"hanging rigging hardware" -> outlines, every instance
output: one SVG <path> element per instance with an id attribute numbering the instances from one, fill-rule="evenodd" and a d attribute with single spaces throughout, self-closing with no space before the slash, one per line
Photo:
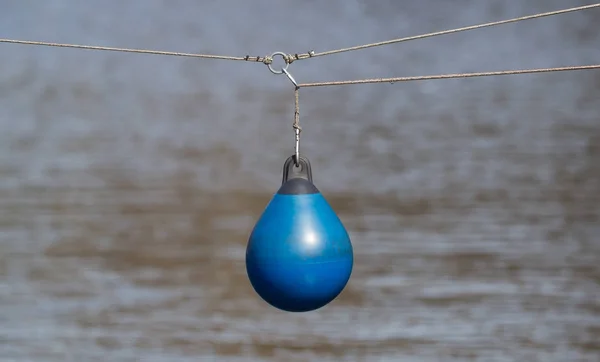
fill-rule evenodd
<path id="1" fill-rule="evenodd" d="M 299 124 L 299 87 L 297 86 L 294 93 L 295 97 L 295 107 L 293 127 L 295 134 L 295 164 L 298 168 L 300 166 L 299 161 L 300 163 L 300 155 L 299 151 L 300 135 L 302 129 Z"/>
<path id="2" fill-rule="evenodd" d="M 300 136 L 302 129 L 299 124 L 299 90 L 300 86 L 287 69 L 293 61 L 299 59 L 299 54 L 292 55 L 281 52 L 274 52 L 269 56 L 265 56 L 263 62 L 273 74 L 285 74 L 295 87 L 295 107 L 293 127 L 295 135 L 295 146 L 294 161 L 296 167 L 300 167 L 300 154 L 299 150 Z M 274 56 L 281 56 L 285 63 L 280 70 L 274 69 L 272 64 Z M 314 50 L 307 53 L 310 54 L 314 54 Z"/>
<path id="3" fill-rule="evenodd" d="M 288 78 L 294 85 L 296 87 L 298 87 L 298 84 L 292 75 L 287 70 L 289 66 L 294 60 L 298 59 L 298 55 L 290 55 L 283 52 L 275 52 L 268 56 L 265 57 L 263 63 L 265 63 L 270 71 L 274 74 L 285 74 Z M 281 56 L 285 63 L 285 65 L 279 70 L 274 69 L 272 65 L 272 61 L 275 56 Z"/>

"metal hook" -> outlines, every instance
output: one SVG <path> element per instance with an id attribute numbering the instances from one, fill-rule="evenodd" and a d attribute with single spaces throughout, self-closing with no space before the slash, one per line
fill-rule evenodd
<path id="1" fill-rule="evenodd" d="M 282 52 L 274 52 L 269 58 L 272 60 L 274 57 L 278 55 L 282 57 L 285 63 L 285 65 L 280 69 L 282 70 L 276 70 L 272 67 L 272 63 L 267 63 L 267 65 L 270 71 L 274 74 L 285 74 L 288 78 L 294 85 L 295 87 L 299 87 L 297 83 L 293 77 L 287 70 L 290 64 L 289 57 L 288 55 Z"/>
<path id="2" fill-rule="evenodd" d="M 292 76 L 287 70 L 287 69 L 283 68 L 285 69 L 282 69 L 282 70 L 286 75 L 290 81 L 294 84 L 295 87 L 298 87 L 298 85 L 294 78 Z"/>
<path id="3" fill-rule="evenodd" d="M 300 130 L 299 128 L 295 128 L 295 162 L 296 166 L 299 166 L 300 155 L 299 152 L 300 132 Z"/>

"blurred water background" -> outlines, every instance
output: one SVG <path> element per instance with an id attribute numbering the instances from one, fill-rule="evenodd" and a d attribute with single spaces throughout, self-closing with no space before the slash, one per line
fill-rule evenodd
<path id="1" fill-rule="evenodd" d="M 348 287 L 336 301 L 316 313 L 290 314 L 274 310 L 257 297 L 246 278 L 244 256 L 248 233 L 280 183 L 282 162 L 293 152 L 293 87 L 284 76 L 274 76 L 262 64 L 0 44 L 0 361 L 370 361 L 600 361 L 600 71 L 301 89 L 302 152 L 312 160 L 315 183 L 339 213 L 354 242 L 355 268 Z M 238 1 L 137 0 L 69 1 L 1 0 L 0 5 L 0 37 L 241 56 L 326 50 L 570 7 L 592 2 L 559 0 L 493 1 Z M 600 9 L 575 13 L 292 63 L 289 70 L 301 82 L 591 64 L 600 62 Z"/>

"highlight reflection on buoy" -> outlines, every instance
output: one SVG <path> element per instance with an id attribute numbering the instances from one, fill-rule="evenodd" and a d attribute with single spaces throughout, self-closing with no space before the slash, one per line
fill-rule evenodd
<path id="1" fill-rule="evenodd" d="M 269 203 L 251 233 L 246 252 L 246 268 L 249 279 L 254 289 L 267 303 L 281 310 L 292 312 L 304 312 L 319 309 L 334 300 L 344 289 L 351 275 L 353 264 L 353 250 L 349 236 L 341 221 L 327 201 L 313 183 L 311 166 L 307 158 L 301 156 L 297 166 L 293 155 L 286 160 L 283 169 L 283 180 L 280 188 Z"/>

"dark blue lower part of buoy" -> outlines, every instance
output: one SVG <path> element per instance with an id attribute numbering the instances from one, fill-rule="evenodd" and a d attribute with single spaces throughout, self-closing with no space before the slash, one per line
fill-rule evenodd
<path id="1" fill-rule="evenodd" d="M 351 275 L 353 264 L 353 250 L 347 231 L 334 211 L 318 190 L 315 188 L 306 194 L 278 193 L 273 197 L 251 234 L 246 253 L 246 266 L 249 279 L 254 289 L 266 302 L 279 309 L 291 312 L 304 312 L 321 308 L 335 299 L 345 287 Z"/>
<path id="2" fill-rule="evenodd" d="M 248 275 L 255 290 L 266 302 L 279 309 L 290 312 L 305 312 L 319 309 L 334 300 L 344 288 L 348 281 L 352 267 L 352 261 L 341 259 L 336 261 L 325 262 L 275 263 L 248 263 L 247 268 Z"/>

